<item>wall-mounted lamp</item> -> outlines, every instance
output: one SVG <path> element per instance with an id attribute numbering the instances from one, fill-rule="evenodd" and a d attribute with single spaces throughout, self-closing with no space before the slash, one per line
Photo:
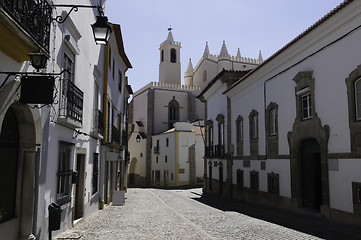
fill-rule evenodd
<path id="1" fill-rule="evenodd" d="M 65 17 L 61 16 L 57 16 L 51 20 L 54 20 L 60 24 L 65 22 L 65 21 L 73 10 L 76 12 L 78 11 L 78 8 L 97 8 L 99 13 L 99 16 L 97 16 L 97 21 L 93 24 L 91 25 L 93 32 L 94 39 L 97 45 L 98 44 L 107 44 L 108 41 L 110 37 L 112 31 L 110 26 L 108 23 L 108 19 L 104 14 L 102 7 L 98 6 L 76 5 L 53 5 L 53 7 L 66 7 L 71 8 L 69 12 L 67 13 Z"/>
<path id="2" fill-rule="evenodd" d="M 91 25 L 93 32 L 93 34 L 96 44 L 101 44 L 106 45 L 109 40 L 111 33 L 111 28 L 108 23 L 108 18 L 105 16 L 97 16 L 97 21 L 93 24 Z"/>
<path id="3" fill-rule="evenodd" d="M 30 62 L 33 67 L 39 72 L 40 69 L 44 69 L 46 67 L 48 58 L 45 54 L 39 51 L 40 52 L 32 53 L 28 54 L 30 58 Z"/>
<path id="4" fill-rule="evenodd" d="M 141 137 L 139 133 L 136 138 L 136 142 L 140 142 L 141 141 Z"/>

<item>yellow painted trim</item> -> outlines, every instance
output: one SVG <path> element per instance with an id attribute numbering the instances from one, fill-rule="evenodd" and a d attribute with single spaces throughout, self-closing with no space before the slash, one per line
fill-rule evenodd
<path id="1" fill-rule="evenodd" d="M 175 132 L 175 184 L 178 185 L 179 183 L 179 170 L 180 166 L 179 161 L 179 133 L 177 132 Z"/>
<path id="2" fill-rule="evenodd" d="M 103 126 L 104 126 L 102 143 L 105 144 L 108 136 L 107 135 L 107 124 L 108 118 L 107 120 L 108 112 L 108 107 L 107 109 L 108 101 L 107 91 L 108 81 L 108 60 L 109 50 L 109 46 L 107 43 L 105 46 L 104 53 L 104 57 L 103 76 L 103 120 Z"/>
<path id="3" fill-rule="evenodd" d="M 29 58 L 28 54 L 36 51 L 37 49 L 26 44 L 23 39 L 22 39 L 2 22 L 0 22 L 0 30 L 1 34 L 0 43 L 0 51 L 11 58 L 15 61 L 19 63 L 23 61 L 27 61 L 30 59 Z"/>

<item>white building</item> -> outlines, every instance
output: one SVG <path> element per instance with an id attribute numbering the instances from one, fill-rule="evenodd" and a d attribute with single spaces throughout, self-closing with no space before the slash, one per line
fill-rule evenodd
<path id="1" fill-rule="evenodd" d="M 96 45 L 90 25 L 96 21 L 98 10 L 90 8 L 80 8 L 78 12 L 74 11 L 66 17 L 71 8 L 55 6 L 68 1 L 53 1 L 51 6 L 45 1 L 30 1 L 33 3 L 13 10 L 9 4 L 2 1 L 0 11 L 0 28 L 5 37 L 0 38 L 0 59 L 2 72 L 33 72 L 33 68 L 29 65 L 29 53 L 40 51 L 49 57 L 46 68 L 40 72 L 50 82 L 51 76 L 55 76 L 54 83 L 49 89 L 44 89 L 47 82 L 35 83 L 43 79 L 33 73 L 21 74 L 17 77 L 4 75 L 0 75 L 0 161 L 8 163 L 0 172 L 0 212 L 0 236 L 4 236 L 8 239 L 26 239 L 32 234 L 38 239 L 47 239 L 49 230 L 49 215 L 48 206 L 53 203 L 58 204 L 62 211 L 60 222 L 60 230 L 52 232 L 56 235 L 74 225 L 78 221 L 85 218 L 111 200 L 112 190 L 120 190 L 124 188 L 125 176 L 117 173 L 124 172 L 127 155 L 126 147 L 127 143 L 127 100 L 131 91 L 125 73 L 131 65 L 125 54 L 119 24 L 110 24 L 113 32 L 107 46 Z M 28 24 L 22 22 L 16 13 L 26 9 L 25 15 L 33 13 L 26 7 L 35 8 L 44 14 L 34 23 L 40 23 L 35 29 L 29 28 Z M 98 1 L 92 0 L 76 1 L 79 5 L 97 6 Z M 50 103 L 38 104 L 39 98 L 50 95 Z M 57 23 L 54 18 L 62 15 L 64 23 Z M 27 85 L 36 85 L 29 93 Z M 38 97 L 30 100 L 24 96 Z M 61 73 L 64 69 L 70 71 Z M 36 76 L 31 78 L 25 75 Z"/>
<path id="2" fill-rule="evenodd" d="M 226 153 L 227 157 L 223 160 L 210 156 L 206 157 L 208 166 L 205 172 L 208 179 L 204 190 L 240 199 L 290 209 L 300 212 L 308 212 L 313 211 L 327 217 L 360 224 L 361 206 L 361 176 L 358 172 L 361 168 L 359 141 L 359 85 L 361 76 L 360 65 L 361 51 L 359 47 L 361 36 L 361 1 L 345 1 L 244 77 L 228 88 L 214 86 L 202 95 L 208 99 L 223 98 L 210 96 L 212 90 L 218 95 L 223 94 L 227 97 L 227 118 L 228 123 L 225 127 Z M 220 126 L 219 122 L 206 130 L 207 137 L 212 139 L 206 144 L 210 148 L 218 142 L 214 139 Z M 216 113 L 208 111 L 207 116 L 212 120 Z M 222 176 L 218 173 L 223 166 Z M 230 163 L 224 168 L 224 162 Z M 220 191 L 221 185 L 225 191 Z"/>
<path id="3" fill-rule="evenodd" d="M 142 185 L 151 185 L 151 156 L 153 148 L 151 136 L 161 133 L 172 128 L 175 122 L 183 122 L 196 120 L 204 117 L 204 108 L 202 103 L 196 98 L 212 79 L 225 68 L 228 70 L 247 70 L 252 69 L 262 62 L 262 57 L 260 53 L 258 60 L 241 57 L 240 51 L 238 50 L 237 56 L 230 56 L 224 42 L 219 55 L 210 55 L 207 42 L 203 56 L 194 69 L 190 59 L 184 78 L 184 85 L 181 85 L 181 73 L 180 53 L 181 43 L 174 41 L 173 35 L 170 30 L 166 40 L 160 44 L 159 82 L 151 82 L 139 90 L 134 93 L 130 108 L 130 120 L 134 125 L 134 131 L 129 141 L 129 148 L 131 160 L 129 171 L 129 184 Z M 139 142 L 137 142 L 137 135 Z"/>
<path id="4" fill-rule="evenodd" d="M 179 122 L 175 123 L 173 128 L 162 133 L 152 136 L 152 146 L 153 146 L 151 167 L 152 171 L 152 175 L 151 184 L 157 186 L 173 186 L 194 185 L 202 183 L 203 173 L 203 160 L 204 152 L 203 127 L 197 120 L 195 123 Z"/>

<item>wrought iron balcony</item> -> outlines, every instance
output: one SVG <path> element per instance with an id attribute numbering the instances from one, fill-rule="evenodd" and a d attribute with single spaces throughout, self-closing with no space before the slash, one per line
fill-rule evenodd
<path id="1" fill-rule="evenodd" d="M 83 104 L 83 92 L 73 83 L 67 79 L 63 79 L 62 82 L 60 98 L 59 116 L 58 121 L 63 124 L 73 128 L 78 128 L 82 127 Z"/>
<path id="2" fill-rule="evenodd" d="M 46 0 L 0 0 L 0 8 L 2 9 L 18 24 L 42 47 L 48 51 L 49 51 L 50 28 L 51 22 L 51 16 L 52 8 Z"/>
<path id="3" fill-rule="evenodd" d="M 205 149 L 205 156 L 208 157 L 213 157 L 213 146 L 206 146 Z"/>
<path id="4" fill-rule="evenodd" d="M 225 155 L 224 146 L 225 145 L 215 145 L 215 156 L 219 157 L 223 157 Z"/>
<path id="5" fill-rule="evenodd" d="M 112 136 L 111 134 L 112 141 L 113 143 L 120 144 L 120 132 L 113 124 L 112 126 Z"/>
<path id="6" fill-rule="evenodd" d="M 94 109 L 93 118 L 93 132 L 102 136 L 103 135 L 104 127 L 104 120 L 103 113 L 98 109 Z"/>

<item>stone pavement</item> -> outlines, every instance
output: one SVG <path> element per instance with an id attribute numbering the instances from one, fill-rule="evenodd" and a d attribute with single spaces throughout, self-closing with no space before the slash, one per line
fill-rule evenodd
<path id="1" fill-rule="evenodd" d="M 124 206 L 109 206 L 102 210 L 98 211 L 84 221 L 77 224 L 71 229 L 53 238 L 54 239 L 106 240 L 131 239 L 323 239 L 361 239 L 361 229 L 347 225 L 341 224 L 323 219 L 297 215 L 286 211 L 242 203 L 209 195 L 202 196 L 201 189 L 182 189 L 172 190 L 131 188 L 126 195 L 127 199 Z"/>

